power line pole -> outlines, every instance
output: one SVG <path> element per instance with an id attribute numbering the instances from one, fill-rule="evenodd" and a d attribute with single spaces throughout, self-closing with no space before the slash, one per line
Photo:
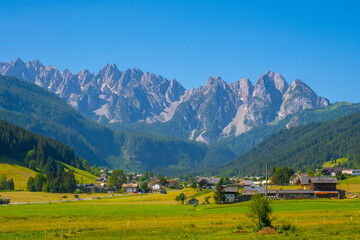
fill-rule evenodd
<path id="1" fill-rule="evenodd" d="M 266 175 L 265 190 L 265 196 L 267 196 L 267 191 L 268 193 L 267 189 L 268 191 L 268 162 L 266 162 Z"/>

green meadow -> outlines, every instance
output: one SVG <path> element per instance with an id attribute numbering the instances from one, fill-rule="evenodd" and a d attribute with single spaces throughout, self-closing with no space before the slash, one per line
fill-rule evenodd
<path id="1" fill-rule="evenodd" d="M 94 200 L 58 203 L 35 204 L 0 206 L 0 239 L 61 239 L 197 239 L 333 239 L 360 239 L 360 199 L 332 200 L 308 200 L 288 201 L 282 200 L 272 201 L 273 216 L 277 219 L 273 221 L 273 225 L 278 227 L 279 231 L 276 235 L 260 235 L 253 231 L 253 226 L 247 217 L 248 206 L 247 202 L 226 205 L 200 205 L 196 207 L 185 205 L 179 205 L 171 198 L 180 192 L 176 191 L 170 195 L 153 194 L 143 195 L 123 195 L 111 198 Z M 280 228 L 289 224 L 293 225 L 290 230 Z M 194 192 L 186 192 L 190 197 Z"/>
<path id="2" fill-rule="evenodd" d="M 24 166 L 20 162 L 15 159 L 11 158 L 7 156 L 0 156 L 0 175 L 4 174 L 5 176 L 6 174 L 7 179 L 13 179 L 14 181 L 15 189 L 19 189 L 22 190 L 26 189 L 26 186 L 28 178 L 32 176 L 35 176 L 36 172 Z"/>

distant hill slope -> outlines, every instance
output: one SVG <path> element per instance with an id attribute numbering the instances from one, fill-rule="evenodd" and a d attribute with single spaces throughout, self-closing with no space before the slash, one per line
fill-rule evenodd
<path id="1" fill-rule="evenodd" d="M 121 154 L 117 156 L 110 156 L 108 160 L 111 166 L 131 171 L 135 171 L 139 169 L 146 170 L 155 170 L 159 172 L 172 174 L 191 169 L 213 167 L 225 162 L 229 161 L 235 157 L 235 154 L 226 147 L 221 145 L 207 145 L 188 140 L 176 139 L 160 136 L 156 136 L 142 133 L 125 131 L 121 131 L 115 133 L 115 139 L 119 146 Z"/>
<path id="2" fill-rule="evenodd" d="M 0 118 L 4 119 L 12 123 L 23 127 L 38 134 L 44 135 L 58 140 L 75 148 L 77 154 L 91 162 L 100 165 L 106 165 L 105 158 L 102 153 L 106 152 L 116 154 L 117 148 L 112 140 L 113 136 L 113 132 L 99 124 L 94 123 L 88 120 L 54 94 L 47 91 L 31 83 L 14 78 L 0 75 Z"/>
<path id="3" fill-rule="evenodd" d="M 0 175 L 6 175 L 7 179 L 14 179 L 15 190 L 25 190 L 27 186 L 27 182 L 29 177 L 34 177 L 37 172 L 32 170 L 27 167 L 20 161 L 16 160 L 13 158 L 6 156 L 0 156 Z M 66 164 L 64 164 L 66 171 L 70 170 L 74 171 L 75 178 L 80 184 L 82 180 L 85 183 L 94 183 L 96 177 L 90 173 L 80 169 L 71 166 Z"/>
<path id="4" fill-rule="evenodd" d="M 269 162 L 270 168 L 276 165 L 292 167 L 294 170 L 322 168 L 323 163 L 341 158 L 348 158 L 348 167 L 360 167 L 360 113 L 353 114 L 330 121 L 321 123 L 313 123 L 306 125 L 283 130 L 269 137 L 261 143 L 246 153 L 227 163 L 207 171 L 208 174 L 243 175 L 249 175 L 264 174 L 265 162 Z"/>
<path id="5" fill-rule="evenodd" d="M 86 182 L 94 182 L 95 176 L 92 175 L 80 169 L 89 169 L 89 164 L 83 159 L 79 158 L 74 154 L 74 150 L 70 147 L 56 140 L 36 134 L 21 127 L 9 123 L 0 119 L 0 174 L 5 174 L 8 179 L 14 179 L 16 189 L 25 189 L 29 177 L 34 176 L 36 172 L 40 172 L 46 175 L 50 184 L 51 180 L 57 178 L 58 181 L 62 180 L 68 175 L 63 175 L 70 170 L 74 170 L 75 175 L 80 181 L 82 176 L 85 183 Z"/>
<path id="6" fill-rule="evenodd" d="M 279 121 L 275 121 L 268 125 L 264 125 L 256 127 L 245 133 L 237 137 L 230 137 L 221 139 L 218 143 L 228 146 L 236 155 L 240 155 L 244 153 L 263 141 L 269 136 L 283 129 L 290 128 L 290 127 L 306 125 L 306 124 L 314 122 L 321 122 L 328 121 L 344 116 L 358 112 L 360 112 L 360 105 L 358 102 L 357 104 L 344 102 L 338 102 L 331 105 L 325 108 L 321 109 L 311 109 L 300 111 L 283 119 Z"/>
<path id="7" fill-rule="evenodd" d="M 31 83 L 10 77 L 0 76 L 0 117 L 10 122 L 40 134 L 57 139 L 73 147 L 77 155 L 81 156 L 93 164 L 132 171 L 141 171 L 162 168 L 165 175 L 168 168 L 183 169 L 198 167 L 202 168 L 210 167 L 230 160 L 236 156 L 228 149 L 222 146 L 209 146 L 189 140 L 181 140 L 128 131 L 122 131 L 115 134 L 113 131 L 99 124 L 86 119 L 57 96 Z"/>
<path id="8" fill-rule="evenodd" d="M 13 179 L 14 183 L 15 189 L 20 190 L 24 190 L 26 189 L 27 181 L 30 176 L 34 177 L 36 173 L 35 171 L 31 170 L 18 161 L 13 158 L 6 156 L 0 156 L 0 175 L 6 175 L 7 179 Z"/>
<path id="9" fill-rule="evenodd" d="M 79 183 L 83 182 L 84 183 L 95 183 L 95 179 L 98 177 L 84 170 L 79 169 L 67 164 L 63 163 L 63 164 L 65 167 L 65 171 L 69 171 L 70 170 L 74 172 L 75 178 Z"/>

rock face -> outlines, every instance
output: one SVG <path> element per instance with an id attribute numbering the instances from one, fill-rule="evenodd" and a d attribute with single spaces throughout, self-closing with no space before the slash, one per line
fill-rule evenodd
<path id="1" fill-rule="evenodd" d="M 329 105 L 329 101 L 322 97 L 317 96 L 312 90 L 312 89 L 300 80 L 297 79 L 291 84 L 283 96 L 282 102 L 279 113 L 279 116 L 283 117 L 290 114 L 293 114 L 300 110 L 319 108 L 325 107 Z"/>
<path id="2" fill-rule="evenodd" d="M 180 83 L 174 79 L 170 81 L 160 76 L 134 69 L 121 71 L 113 64 L 108 64 L 95 75 L 84 69 L 80 73 L 73 74 L 69 70 L 59 71 L 56 67 L 43 65 L 37 60 L 26 62 L 19 59 L 9 63 L 0 63 L 0 74 L 16 77 L 32 82 L 57 94 L 73 107 L 87 116 L 106 122 L 114 122 L 129 123 L 144 122 L 149 123 L 158 122 L 177 121 L 182 130 L 190 132 L 189 137 L 191 139 L 208 143 L 216 141 L 220 137 L 237 136 L 256 126 L 269 123 L 277 118 L 281 118 L 301 110 L 327 107 L 330 103 L 327 99 L 317 96 L 306 84 L 299 80 L 295 80 L 290 86 L 280 74 L 269 71 L 260 76 L 254 87 L 247 77 L 233 83 L 227 83 L 219 77 L 210 77 L 204 86 L 195 89 L 185 90 Z"/>

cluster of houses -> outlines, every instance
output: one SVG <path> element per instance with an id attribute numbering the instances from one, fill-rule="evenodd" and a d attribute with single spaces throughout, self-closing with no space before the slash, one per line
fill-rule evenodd
<path id="1" fill-rule="evenodd" d="M 279 189 L 268 189 L 269 181 L 260 181 L 260 178 L 252 180 L 245 180 L 233 179 L 234 184 L 222 185 L 222 193 L 226 203 L 230 203 L 249 200 L 253 195 L 258 194 L 264 195 L 271 199 L 304 199 L 327 198 L 333 198 L 340 199 L 345 197 L 345 191 L 337 189 L 338 180 L 335 178 L 339 173 L 351 176 L 356 176 L 360 175 L 360 170 L 356 169 L 346 169 L 339 167 L 325 168 L 321 171 L 322 177 L 310 177 L 306 175 L 297 175 L 292 184 L 298 185 L 298 189 L 283 190 L 279 185 Z M 113 192 L 113 190 L 107 187 L 109 181 L 107 173 L 102 173 L 101 176 L 95 179 L 96 183 L 88 184 L 79 184 L 77 189 L 87 193 L 92 193 Z M 171 180 L 167 179 L 163 184 L 155 178 L 151 177 L 150 182 L 146 185 L 150 192 L 157 192 L 167 194 L 166 189 L 177 189 L 181 184 L 178 179 Z M 141 174 L 131 173 L 127 175 L 128 183 L 122 184 L 124 193 L 142 193 L 146 191 L 140 187 L 144 185 L 139 180 Z M 213 177 L 208 178 L 196 177 L 196 187 L 201 190 L 211 189 L 215 192 L 218 184 L 221 178 Z M 197 204 L 197 199 L 191 201 Z"/>
<path id="2" fill-rule="evenodd" d="M 340 174 L 345 174 L 351 176 L 360 176 L 360 169 L 347 169 L 340 167 L 332 167 L 330 168 L 323 168 L 321 172 L 322 175 L 325 176 L 329 177 L 332 176 L 337 176 L 337 174 L 342 173 Z"/>
<path id="3" fill-rule="evenodd" d="M 101 173 L 101 176 L 96 178 L 95 183 L 85 184 L 77 184 L 77 190 L 86 193 L 107 193 L 105 192 L 113 193 L 114 189 L 109 188 L 108 185 L 109 180 L 108 179 L 108 175 L 104 173 Z M 122 188 L 124 189 L 124 193 L 143 193 L 146 191 L 140 187 L 143 183 L 137 181 L 142 174 L 129 173 L 126 177 L 129 182 L 122 184 Z M 178 180 L 166 180 L 163 186 L 158 179 L 157 181 L 153 176 L 150 183 L 149 181 L 148 186 L 151 192 L 159 192 L 165 194 L 167 193 L 165 188 L 172 189 L 176 189 L 178 185 Z"/>
<path id="4" fill-rule="evenodd" d="M 257 193 L 268 196 L 269 198 L 276 199 L 304 199 L 327 198 L 333 198 L 340 199 L 345 197 L 345 191 L 337 189 L 336 186 L 338 183 L 338 179 L 331 177 L 317 177 L 299 176 L 296 183 L 299 186 L 297 190 L 286 190 L 270 189 L 266 190 L 264 186 L 257 186 L 251 183 L 251 181 L 242 182 L 244 189 L 242 193 L 243 200 L 246 200 Z"/>
<path id="5" fill-rule="evenodd" d="M 338 180 L 333 177 L 318 177 L 300 176 L 296 179 L 296 182 L 298 189 L 293 190 L 271 189 L 267 189 L 265 181 L 260 183 L 249 180 L 242 180 L 232 185 L 223 185 L 222 189 L 225 200 L 225 203 L 230 203 L 250 200 L 251 197 L 256 194 L 266 195 L 269 199 L 305 199 L 328 198 L 340 199 L 345 197 L 345 191 L 337 189 Z M 200 178 L 197 183 L 198 188 L 203 189 L 212 189 L 216 192 L 215 188 L 221 178 Z"/>

